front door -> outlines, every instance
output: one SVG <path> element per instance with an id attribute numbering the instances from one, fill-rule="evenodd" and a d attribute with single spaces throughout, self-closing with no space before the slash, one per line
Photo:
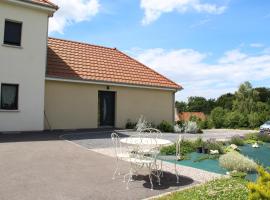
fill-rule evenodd
<path id="1" fill-rule="evenodd" d="M 99 125 L 102 126 L 115 126 L 115 92 L 107 91 L 99 91 Z"/>

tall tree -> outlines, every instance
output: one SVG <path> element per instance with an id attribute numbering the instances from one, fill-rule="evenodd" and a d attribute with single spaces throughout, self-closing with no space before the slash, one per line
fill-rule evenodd
<path id="1" fill-rule="evenodd" d="M 180 101 L 176 101 L 175 104 L 176 110 L 177 108 L 178 113 L 182 112 L 186 112 L 187 110 L 187 103 L 182 101 L 178 102 Z"/>
<path id="2" fill-rule="evenodd" d="M 256 111 L 256 102 L 257 102 L 259 98 L 258 91 L 254 90 L 250 82 L 246 82 L 242 84 L 241 84 L 238 90 L 235 94 L 235 99 L 233 103 L 233 109 L 243 114 L 248 114 Z"/>
<path id="3" fill-rule="evenodd" d="M 211 110 L 215 107 L 215 101 L 216 100 L 212 99 L 207 100 L 207 99 L 203 97 L 199 97 L 195 96 L 193 97 L 189 97 L 188 100 L 188 111 L 193 112 L 204 112 L 206 114 L 210 114 Z"/>
<path id="4" fill-rule="evenodd" d="M 232 110 L 233 106 L 233 102 L 235 98 L 235 95 L 230 93 L 229 93 L 222 95 L 218 98 L 216 102 L 216 106 L 221 107 L 224 109 L 231 110 Z"/>
<path id="5" fill-rule="evenodd" d="M 256 90 L 258 93 L 259 98 L 258 100 L 262 102 L 269 103 L 270 103 L 270 89 L 265 87 L 261 87 L 253 89 Z"/>

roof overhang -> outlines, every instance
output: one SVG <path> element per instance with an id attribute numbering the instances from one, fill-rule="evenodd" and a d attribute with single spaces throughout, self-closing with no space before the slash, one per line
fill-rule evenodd
<path id="1" fill-rule="evenodd" d="M 125 87 L 136 88 L 150 89 L 161 90 L 171 91 L 176 92 L 181 90 L 184 88 L 172 88 L 155 86 L 147 85 L 140 85 L 124 83 L 120 83 L 104 81 L 91 80 L 75 79 L 60 78 L 58 77 L 47 76 L 46 75 L 45 80 L 52 81 L 57 81 L 75 83 L 92 84 L 100 85 L 113 86 Z"/>
<path id="2" fill-rule="evenodd" d="M 48 13 L 49 16 L 52 17 L 54 13 L 54 12 L 58 10 L 58 7 L 55 7 L 47 5 L 40 4 L 36 2 L 34 2 L 30 0 L 3 0 L 6 2 L 21 6 L 22 6 L 34 9 L 38 9 Z"/>

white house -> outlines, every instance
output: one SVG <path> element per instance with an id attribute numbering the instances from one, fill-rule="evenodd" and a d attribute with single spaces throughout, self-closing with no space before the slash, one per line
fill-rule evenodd
<path id="1" fill-rule="evenodd" d="M 57 11 L 58 7 L 47 0 L 0 0 L 0 85 L 0 132 L 11 131 L 32 131 L 48 129 L 69 129 L 94 128 L 108 126 L 124 127 L 128 120 L 135 122 L 142 113 L 148 120 L 157 124 L 164 120 L 174 122 L 174 94 L 182 87 L 116 49 L 52 38 L 48 38 L 48 18 L 53 17 L 53 13 Z"/>

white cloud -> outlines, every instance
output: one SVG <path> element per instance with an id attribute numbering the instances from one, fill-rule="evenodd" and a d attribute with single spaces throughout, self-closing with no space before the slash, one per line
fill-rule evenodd
<path id="1" fill-rule="evenodd" d="M 144 15 L 145 15 L 142 21 L 142 24 L 145 25 L 149 24 L 154 21 L 158 19 L 163 13 L 167 13 L 171 12 L 176 11 L 183 13 L 190 11 L 194 11 L 199 13 L 220 14 L 224 12 L 226 8 L 226 6 L 219 6 L 215 4 L 206 3 L 202 3 L 201 0 L 141 0 L 141 8 L 145 11 Z"/>
<path id="2" fill-rule="evenodd" d="M 260 48 L 264 47 L 264 45 L 260 43 L 254 43 L 250 44 L 250 47 L 256 48 Z"/>
<path id="3" fill-rule="evenodd" d="M 184 87 L 184 90 L 177 94 L 177 99 L 185 100 L 190 96 L 203 96 L 207 98 L 215 98 L 222 94 L 229 92 L 234 92 L 240 84 L 245 81 L 260 81 L 269 80 L 270 74 L 270 53 L 251 55 L 243 53 L 238 49 L 233 50 L 226 52 L 212 64 L 207 63 L 206 60 L 210 55 L 209 53 L 203 53 L 190 49 L 185 49 L 167 50 L 158 48 L 160 49 L 135 50 L 131 51 L 133 56 L 142 62 L 168 77 L 172 80 L 180 84 Z"/>
<path id="4" fill-rule="evenodd" d="M 100 5 L 98 0 L 53 0 L 54 3 L 57 4 L 60 8 L 54 15 L 50 20 L 49 25 L 49 33 L 55 32 L 62 33 L 64 32 L 64 28 L 69 25 L 80 22 L 89 20 L 99 12 Z"/>

